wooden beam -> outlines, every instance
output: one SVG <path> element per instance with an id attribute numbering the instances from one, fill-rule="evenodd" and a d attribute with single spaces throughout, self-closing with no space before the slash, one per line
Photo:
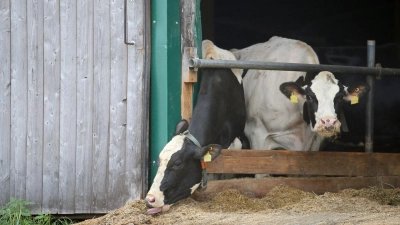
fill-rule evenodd
<path id="1" fill-rule="evenodd" d="M 191 56 L 197 57 L 195 26 L 196 6 L 197 1 L 180 0 L 181 14 L 181 41 L 182 63 L 182 75 L 181 73 L 182 80 L 181 84 L 182 88 L 181 99 L 181 118 L 186 119 L 189 123 L 192 116 L 193 104 L 193 97 L 194 83 L 197 82 L 197 71 L 189 68 L 188 61 Z"/>
<path id="2" fill-rule="evenodd" d="M 392 153 L 380 153 L 340 152 L 323 152 L 301 151 L 273 150 L 226 150 L 224 149 L 219 157 L 212 162 L 208 164 L 207 171 L 211 173 L 256 174 L 289 174 L 312 175 L 356 176 L 400 176 L 400 154 Z"/>
<path id="3" fill-rule="evenodd" d="M 208 186 L 206 190 L 202 192 L 193 192 L 192 197 L 198 201 L 205 201 L 211 199 L 220 191 L 228 189 L 236 189 L 242 194 L 251 198 L 262 198 L 273 188 L 280 185 L 285 185 L 304 191 L 312 192 L 316 194 L 323 194 L 326 192 L 337 192 L 341 190 L 350 188 L 357 189 L 365 188 L 373 186 L 377 186 L 387 188 L 400 187 L 400 177 L 391 176 L 393 177 L 320 177 L 298 178 L 267 178 L 257 179 L 251 178 L 227 180 L 211 181 L 208 182 Z"/>
<path id="4" fill-rule="evenodd" d="M 194 87 L 193 86 L 196 81 L 197 83 L 197 73 L 198 72 L 193 69 L 189 68 L 189 61 L 190 57 L 197 57 L 197 48 L 191 47 L 184 47 L 184 50 L 182 60 L 182 84 L 181 107 L 181 113 L 182 119 L 186 119 L 189 123 L 192 116 L 193 104 L 193 91 Z"/>

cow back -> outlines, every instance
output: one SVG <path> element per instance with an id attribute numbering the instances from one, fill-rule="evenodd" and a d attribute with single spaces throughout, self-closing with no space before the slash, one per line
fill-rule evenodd
<path id="1" fill-rule="evenodd" d="M 303 120 L 302 112 L 304 102 L 301 101 L 297 104 L 292 103 L 280 92 L 279 87 L 282 83 L 296 80 L 301 76 L 305 76 L 305 72 L 284 71 L 262 70 L 249 70 L 243 80 L 247 117 L 245 131 L 246 136 L 249 138 L 252 149 L 277 149 L 300 150 L 318 150 L 321 142 L 321 138 L 314 134 Z M 261 43 L 239 50 L 234 51 L 234 54 L 238 60 L 272 62 L 304 63 L 309 64 L 319 64 L 318 57 L 310 46 L 300 41 L 278 37 L 272 37 L 268 42 Z"/>

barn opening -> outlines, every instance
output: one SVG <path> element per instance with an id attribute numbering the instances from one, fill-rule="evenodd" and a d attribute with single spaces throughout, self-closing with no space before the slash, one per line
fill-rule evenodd
<path id="1" fill-rule="evenodd" d="M 374 0 L 341 2 L 327 1 L 291 1 L 287 0 L 281 1 L 272 0 L 266 1 L 254 1 L 250 3 L 237 0 L 201 0 L 202 24 L 202 38 L 211 40 L 218 46 L 225 49 L 242 48 L 258 43 L 266 41 L 273 36 L 278 36 L 300 40 L 312 46 L 319 57 L 322 64 L 361 66 L 367 66 L 366 40 L 375 40 L 377 45 L 376 54 L 376 62 L 387 68 L 399 68 L 400 62 L 400 2 L 393 0 L 378 1 Z M 395 93 L 396 87 L 400 86 L 400 78 L 394 77 L 385 77 L 381 80 L 376 81 L 375 96 L 375 103 L 374 152 L 400 152 L 400 146 L 400 120 L 396 114 L 400 107 L 400 94 Z M 327 143 L 322 150 L 331 151 L 364 151 L 365 127 L 365 112 L 366 99 L 362 99 L 357 106 L 345 106 L 345 112 L 350 132 L 342 134 L 339 139 Z M 339 80 L 353 81 L 367 78 L 346 74 L 335 74 Z"/>

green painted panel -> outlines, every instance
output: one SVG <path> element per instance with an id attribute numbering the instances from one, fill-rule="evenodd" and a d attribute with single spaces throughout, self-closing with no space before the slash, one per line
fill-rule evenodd
<path id="1" fill-rule="evenodd" d="M 150 172 L 149 179 L 151 184 L 157 171 L 157 165 L 158 155 L 169 140 L 173 137 L 176 124 L 181 118 L 181 68 L 180 13 L 180 0 L 152 0 L 151 9 L 152 32 L 151 35 L 152 46 L 151 69 L 151 98 L 150 121 Z M 201 44 L 202 38 L 200 8 L 200 0 L 196 0 L 197 8 L 195 22 L 196 27 L 194 31 L 195 37 L 195 45 L 197 46 L 199 56 L 201 53 Z M 198 92 L 199 81 L 195 86 L 194 94 Z"/>
<path id="2" fill-rule="evenodd" d="M 153 0 L 151 6 L 152 51 L 151 64 L 151 98 L 150 121 L 150 183 L 152 182 L 157 171 L 157 163 L 158 155 L 165 145 L 173 137 L 176 123 L 181 119 L 180 112 L 181 84 L 180 75 L 181 71 L 180 30 L 180 0 Z"/>

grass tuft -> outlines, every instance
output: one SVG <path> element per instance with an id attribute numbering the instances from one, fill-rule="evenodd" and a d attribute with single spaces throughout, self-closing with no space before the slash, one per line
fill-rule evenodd
<path id="1" fill-rule="evenodd" d="M 22 199 L 18 199 L 11 197 L 9 202 L 2 208 L 0 210 L 0 225 L 67 225 L 72 224 L 75 222 L 65 217 L 57 219 L 53 219 L 50 214 L 46 214 L 42 213 L 36 216 L 32 216 L 30 212 L 29 206 L 35 203 L 27 201 Z"/>

